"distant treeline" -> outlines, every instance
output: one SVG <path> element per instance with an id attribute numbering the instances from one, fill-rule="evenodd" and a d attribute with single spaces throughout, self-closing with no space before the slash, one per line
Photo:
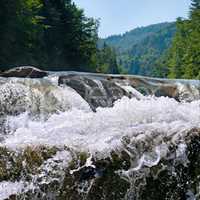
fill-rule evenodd
<path id="1" fill-rule="evenodd" d="M 160 76 L 160 72 L 157 71 L 157 67 L 159 66 L 160 57 L 164 55 L 166 50 L 169 49 L 176 31 L 176 23 L 174 22 L 172 23 L 162 23 L 134 29 L 121 35 L 115 35 L 99 41 L 99 47 L 101 48 L 104 43 L 116 49 L 117 57 L 118 64 L 122 73 L 135 74 L 139 75 L 154 76 Z"/>
<path id="2" fill-rule="evenodd" d="M 23 65 L 33 65 L 48 70 L 66 70 L 87 71 L 111 73 L 118 73 L 118 67 L 116 61 L 116 56 L 114 50 L 106 45 L 101 51 L 97 47 L 99 21 L 86 17 L 83 10 L 80 9 L 70 0 L 1 0 L 0 5 L 0 70 L 4 70 L 11 67 Z"/>

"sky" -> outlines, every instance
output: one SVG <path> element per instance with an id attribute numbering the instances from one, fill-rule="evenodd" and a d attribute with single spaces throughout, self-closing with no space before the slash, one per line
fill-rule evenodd
<path id="1" fill-rule="evenodd" d="M 162 22 L 167 22 L 175 21 L 177 17 L 181 17 L 186 18 L 189 12 L 190 0 L 73 0 L 77 5 L 80 8 L 84 9 L 86 16 L 95 18 L 100 20 L 99 37 L 106 37 L 111 35 L 124 33 L 137 27 L 145 26 Z"/>

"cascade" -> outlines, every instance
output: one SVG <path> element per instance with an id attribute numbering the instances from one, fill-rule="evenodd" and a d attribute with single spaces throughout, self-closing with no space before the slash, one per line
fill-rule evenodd
<path id="1" fill-rule="evenodd" d="M 157 200 L 178 199 L 195 200 L 200 198 L 200 81 L 190 80 L 179 80 L 155 79 L 146 77 L 96 74 L 71 72 L 54 73 L 50 72 L 46 77 L 41 78 L 4 77 L 0 78 L 0 200 L 10 199 L 57 200 L 69 199 L 92 200 L 98 199 L 105 200 L 117 199 L 132 200 Z"/>

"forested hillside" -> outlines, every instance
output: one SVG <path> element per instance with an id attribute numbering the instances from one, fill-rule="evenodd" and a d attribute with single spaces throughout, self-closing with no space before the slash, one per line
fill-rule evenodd
<path id="1" fill-rule="evenodd" d="M 91 18 L 86 17 L 83 10 L 80 9 L 70 0 L 10 0 L 1 0 L 0 5 L 0 71 L 12 67 L 22 65 L 33 65 L 46 70 L 65 70 L 88 71 L 97 71 L 101 69 L 100 63 L 104 66 L 104 62 L 98 60 L 101 51 L 97 49 L 98 27 L 99 22 Z M 110 66 L 116 58 L 110 49 L 109 53 L 114 56 L 107 55 L 107 58 L 112 57 L 111 61 L 107 59 L 107 67 L 105 73 L 114 71 L 110 70 Z"/>
<path id="2" fill-rule="evenodd" d="M 100 44 L 101 47 L 104 42 L 107 43 L 109 45 L 114 47 L 122 52 L 123 52 L 130 49 L 134 45 L 139 43 L 149 36 L 151 36 L 158 32 L 159 32 L 164 29 L 169 29 L 167 28 L 171 25 L 174 25 L 174 23 L 166 23 L 168 22 L 164 23 L 156 24 L 144 27 L 140 27 L 127 32 L 121 35 L 116 35 L 110 36 L 104 39 L 101 39 Z"/>
<path id="3" fill-rule="evenodd" d="M 179 18 L 176 23 L 161 23 L 145 27 L 137 28 L 122 35 L 117 35 L 111 36 L 105 39 L 98 39 L 98 33 L 99 21 L 92 18 L 87 17 L 82 9 L 80 9 L 70 0 L 1 0 L 0 5 L 0 71 L 5 70 L 12 67 L 26 65 L 32 65 L 42 69 L 55 71 L 62 70 L 88 71 L 92 72 L 111 73 L 126 73 L 160 77 L 179 78 L 200 78 L 200 0 L 192 0 L 192 3 L 188 20 Z"/>
<path id="4" fill-rule="evenodd" d="M 161 76 L 160 72 L 157 70 L 157 66 L 160 59 L 170 46 L 174 35 L 176 31 L 176 27 L 175 23 L 160 23 L 162 24 L 157 24 L 145 27 L 135 29 L 122 35 L 114 36 L 109 37 L 100 41 L 99 46 L 101 49 L 103 42 L 115 48 L 117 53 L 118 61 L 122 72 L 124 72 L 132 74 L 136 74 L 152 76 Z"/>
<path id="5" fill-rule="evenodd" d="M 176 23 L 163 23 L 142 28 L 138 28 L 124 34 L 123 35 L 113 36 L 107 38 L 99 41 L 99 47 L 101 48 L 104 42 L 105 43 L 116 49 L 119 67 L 122 73 L 136 74 L 160 77 L 191 79 L 200 79 L 200 8 L 200 0 L 192 0 L 188 19 L 178 18 Z"/>

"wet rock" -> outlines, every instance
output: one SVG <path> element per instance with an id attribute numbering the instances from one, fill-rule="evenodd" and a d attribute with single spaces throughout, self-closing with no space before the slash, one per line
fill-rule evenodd
<path id="1" fill-rule="evenodd" d="M 146 183 L 141 188 L 138 194 L 138 200 L 153 200 L 151 199 L 158 200 L 162 199 L 165 200 L 172 199 L 183 200 L 194 199 L 199 199 L 200 192 L 199 188 L 200 178 L 200 130 L 196 130 L 194 129 L 188 133 L 188 135 L 186 138 L 186 143 L 187 147 L 185 152 L 188 160 L 182 163 L 178 161 L 177 155 L 171 157 L 174 147 L 171 149 L 170 156 L 165 158 L 160 161 L 158 165 L 151 168 L 149 174 L 146 178 Z"/>
<path id="2" fill-rule="evenodd" d="M 155 91 L 155 96 L 159 97 L 164 96 L 164 97 L 168 97 L 176 99 L 178 99 L 178 89 L 176 85 L 164 85 L 160 87 Z"/>
<path id="3" fill-rule="evenodd" d="M 182 101 L 182 100 L 190 102 L 194 100 L 198 100 L 200 97 L 200 81 L 186 80 L 179 80 L 159 79 L 139 76 L 129 75 L 110 75 L 92 74 L 90 73 L 86 74 L 70 73 L 67 75 L 61 75 L 59 78 L 59 84 L 67 85 L 71 87 L 77 91 L 91 106 L 94 110 L 98 107 L 108 107 L 112 106 L 114 101 L 123 97 L 124 96 L 132 97 L 135 96 L 131 92 L 123 89 L 128 86 L 134 90 L 134 89 L 145 96 L 153 96 L 160 97 L 162 96 L 176 99 L 178 101 Z"/>
<path id="4" fill-rule="evenodd" d="M 74 175 L 78 181 L 79 179 L 80 183 L 81 181 L 88 180 L 95 178 L 96 173 L 96 169 L 92 167 L 88 166 L 90 167 L 84 167 L 79 170 L 78 171 L 74 173 Z"/>
<path id="5" fill-rule="evenodd" d="M 43 71 L 34 67 L 30 66 L 22 66 L 20 67 L 13 68 L 11 69 L 0 73 L 1 78 L 2 77 L 11 77 L 28 78 L 42 78 L 48 75 L 49 74 L 45 71 Z"/>
<path id="6" fill-rule="evenodd" d="M 106 80 L 96 78 L 92 77 L 87 77 L 79 75 L 69 75 L 67 76 L 60 76 L 59 79 L 59 85 L 66 85 L 72 88 L 83 98 L 88 102 L 90 106 L 94 111 L 99 107 L 112 107 L 115 101 L 122 98 L 123 96 L 127 96 L 130 97 L 131 95 L 122 88 L 113 82 Z"/>
<path id="7" fill-rule="evenodd" d="M 186 150 L 185 152 L 187 159 L 179 160 L 181 159 L 177 153 L 178 145 L 172 144 L 166 157 L 162 158 L 157 165 L 150 167 L 145 166 L 133 172 L 127 177 L 119 172 L 122 171 L 127 172 L 132 166 L 132 157 L 123 151 L 113 151 L 110 156 L 101 159 L 93 157 L 92 166 L 86 166 L 85 163 L 89 155 L 82 153 L 73 152 L 75 158 L 71 162 L 63 171 L 63 180 L 52 178 L 49 182 L 41 176 L 46 170 L 39 176 L 41 184 L 37 184 L 37 179 L 33 180 L 33 174 L 41 173 L 39 169 L 42 162 L 55 154 L 57 149 L 49 149 L 40 147 L 40 149 L 31 149 L 30 147 L 20 154 L 16 154 L 7 149 L 0 149 L 0 164 L 1 180 L 10 180 L 14 181 L 22 178 L 30 183 L 32 182 L 38 186 L 33 189 L 20 194 L 10 196 L 10 200 L 16 197 L 16 199 L 43 200 L 47 199 L 52 200 L 94 200 L 98 199 L 103 200 L 109 200 L 113 199 L 120 200 L 172 200 L 170 199 L 182 200 L 199 199 L 200 189 L 199 190 L 200 178 L 200 129 L 194 129 L 186 134 L 185 139 Z M 7 163 L 11 162 L 11 168 L 6 168 Z M 56 165 L 50 170 L 56 170 Z M 55 175 L 56 171 L 48 176 Z M 26 165 L 23 164 L 26 159 Z M 70 170 L 74 170 L 73 174 Z"/>
<path id="8" fill-rule="evenodd" d="M 176 99 L 176 100 L 180 101 L 184 100 L 185 101 L 189 101 L 198 100 L 200 97 L 200 81 L 196 80 L 197 81 L 191 80 L 183 80 L 163 79 L 153 78 L 141 76 L 127 75 L 129 76 L 123 75 L 125 76 L 113 76 L 107 77 L 107 80 L 119 83 L 121 84 L 126 83 L 126 84 L 131 86 L 141 93 L 146 96 L 151 95 L 155 95 L 153 96 L 159 97 L 163 96 Z"/>
<path id="9" fill-rule="evenodd" d="M 58 199 L 62 200 L 67 199 L 73 200 L 77 199 L 84 200 L 82 199 L 90 200 L 94 200 L 98 199 L 102 200 L 119 199 L 123 199 L 126 193 L 130 186 L 130 183 L 123 179 L 120 175 L 116 173 L 116 169 L 117 170 L 124 168 L 122 162 L 124 160 L 113 153 L 112 158 L 107 157 L 107 158 L 99 160 L 94 160 L 94 164 L 95 168 L 90 166 L 81 168 L 77 171 L 72 174 L 66 173 L 62 190 L 61 188 L 61 193 Z"/>

